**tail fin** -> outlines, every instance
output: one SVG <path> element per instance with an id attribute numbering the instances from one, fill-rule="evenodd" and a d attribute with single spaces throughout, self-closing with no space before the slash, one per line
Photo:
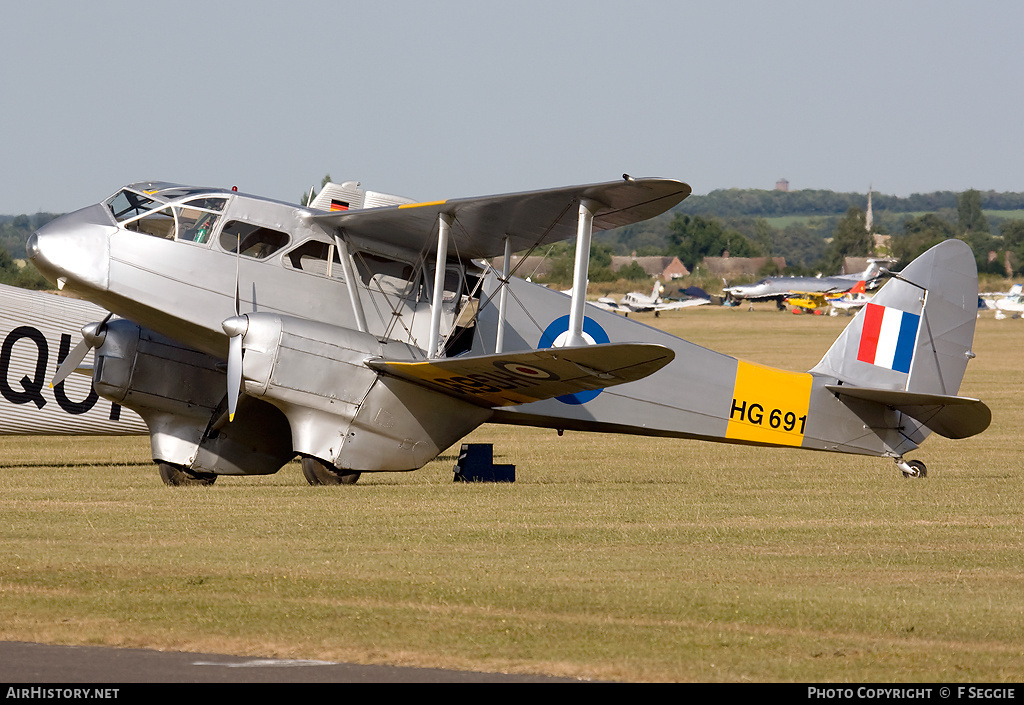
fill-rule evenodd
<path id="1" fill-rule="evenodd" d="M 867 267 L 861 276 L 861 280 L 864 281 L 871 280 L 877 277 L 881 274 L 883 260 L 870 259 Z"/>
<path id="2" fill-rule="evenodd" d="M 990 413 L 982 402 L 956 397 L 970 358 L 977 315 L 977 270 L 970 246 L 959 240 L 947 240 L 924 253 L 884 285 L 847 327 L 812 372 L 838 380 L 828 389 L 841 396 L 868 399 L 903 411 L 935 431 L 954 437 L 981 432 L 988 424 Z"/>
<path id="3" fill-rule="evenodd" d="M 854 318 L 812 372 L 835 377 L 843 384 L 915 392 L 955 395 L 963 378 L 971 352 L 977 313 L 977 270 L 970 246 L 959 240 L 947 240 L 924 253 L 886 283 Z"/>
<path id="4" fill-rule="evenodd" d="M 855 294 L 859 293 L 866 294 L 866 285 L 865 280 L 859 280 L 847 293 Z"/>

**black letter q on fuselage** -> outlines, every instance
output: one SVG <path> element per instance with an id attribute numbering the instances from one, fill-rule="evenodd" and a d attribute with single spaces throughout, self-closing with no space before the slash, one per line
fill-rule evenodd
<path id="1" fill-rule="evenodd" d="M 45 338 L 39 330 L 30 326 L 20 326 L 9 333 L 0 348 L 0 394 L 9 401 L 15 404 L 35 403 L 40 410 L 46 403 L 41 391 L 44 382 L 48 360 L 48 346 Z M 12 352 L 14 344 L 23 338 L 27 338 L 33 341 L 38 349 L 34 379 L 24 375 L 20 381 L 22 391 L 14 390 L 10 385 L 8 378 Z"/>

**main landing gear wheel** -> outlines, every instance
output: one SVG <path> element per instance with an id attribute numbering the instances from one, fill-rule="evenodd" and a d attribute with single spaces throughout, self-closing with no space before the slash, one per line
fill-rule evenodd
<path id="1" fill-rule="evenodd" d="M 165 462 L 157 462 L 160 477 L 164 483 L 169 486 L 207 486 L 211 485 L 215 482 L 217 475 L 208 473 L 196 473 L 177 465 Z"/>
<path id="2" fill-rule="evenodd" d="M 927 475 L 927 469 L 925 464 L 919 460 L 913 460 L 902 463 L 898 463 L 904 478 L 925 478 Z"/>
<path id="3" fill-rule="evenodd" d="M 301 459 L 302 474 L 310 485 L 351 485 L 356 483 L 360 476 L 360 472 L 345 471 L 317 458 L 307 456 Z"/>

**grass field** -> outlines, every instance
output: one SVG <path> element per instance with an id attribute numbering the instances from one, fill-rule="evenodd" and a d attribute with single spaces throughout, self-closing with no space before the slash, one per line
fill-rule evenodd
<path id="1" fill-rule="evenodd" d="M 470 439 L 494 444 L 498 461 L 517 464 L 517 482 L 498 485 L 452 483 L 456 448 L 416 473 L 364 476 L 356 486 L 308 487 L 294 463 L 270 478 L 221 478 L 213 488 L 168 488 L 159 483 L 145 439 L 4 438 L 0 479 L 0 639 L 67 644 L 98 644 L 560 675 L 633 681 L 1016 681 L 1024 671 L 1024 523 L 1019 398 L 1024 382 L 1020 353 L 1024 320 L 994 321 L 988 313 L 979 322 L 974 359 L 960 393 L 981 397 L 993 408 L 993 425 L 983 435 L 957 443 L 934 436 L 914 456 L 928 462 L 929 478 L 905 481 L 890 460 L 692 442 L 498 427 L 482 427 Z M 756 310 L 707 308 L 643 319 L 690 340 L 756 362 L 799 370 L 812 367 L 849 319 L 787 315 L 767 307 Z"/>

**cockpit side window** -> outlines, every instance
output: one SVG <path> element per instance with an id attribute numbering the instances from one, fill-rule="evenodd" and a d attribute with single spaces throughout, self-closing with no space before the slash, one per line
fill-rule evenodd
<path id="1" fill-rule="evenodd" d="M 239 250 L 242 256 L 260 259 L 265 259 L 287 245 L 290 239 L 288 234 L 253 224 L 239 221 L 230 221 L 224 226 L 220 238 L 220 245 L 226 252 L 233 253 Z"/>
<path id="2" fill-rule="evenodd" d="M 210 241 L 211 234 L 228 200 L 222 197 L 198 197 L 180 204 L 167 205 L 125 188 L 106 202 L 114 218 L 127 230 L 166 239 L 175 239 L 203 244 Z"/>
<path id="3" fill-rule="evenodd" d="M 177 239 L 202 244 L 210 243 L 213 230 L 226 204 L 226 198 L 203 197 L 190 200 L 175 208 L 178 216 L 178 222 Z"/>
<path id="4" fill-rule="evenodd" d="M 166 239 L 173 239 L 175 231 L 175 220 L 172 208 L 168 206 L 159 210 L 152 211 L 138 218 L 125 222 L 124 227 L 128 230 Z"/>
<path id="5" fill-rule="evenodd" d="M 344 280 L 343 270 L 339 255 L 334 245 L 314 240 L 310 240 L 290 251 L 285 258 L 285 262 L 293 268 L 309 273 L 330 277 L 334 279 Z"/>

